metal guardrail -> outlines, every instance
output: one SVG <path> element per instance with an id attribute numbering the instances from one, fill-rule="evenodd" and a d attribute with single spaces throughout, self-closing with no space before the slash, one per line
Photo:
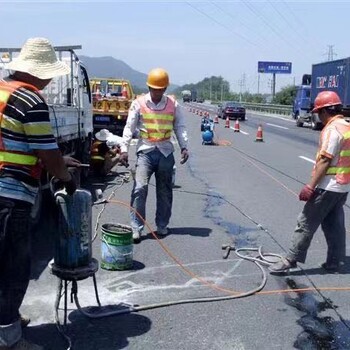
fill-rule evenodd
<path id="1" fill-rule="evenodd" d="M 242 102 L 241 102 L 242 105 L 249 111 L 254 111 L 266 113 L 277 114 L 281 115 L 292 116 L 292 106 L 290 105 L 265 104 L 256 103 Z M 214 113 L 216 113 L 219 104 L 208 101 L 204 102 L 206 103 L 191 103 L 199 109 L 203 109 L 204 107 L 210 110 Z"/>
<path id="2" fill-rule="evenodd" d="M 290 105 L 286 105 L 266 104 L 254 103 L 242 102 L 242 106 L 243 104 L 247 110 L 251 110 L 255 111 L 264 112 L 275 114 L 280 114 L 292 116 L 292 106 Z"/>

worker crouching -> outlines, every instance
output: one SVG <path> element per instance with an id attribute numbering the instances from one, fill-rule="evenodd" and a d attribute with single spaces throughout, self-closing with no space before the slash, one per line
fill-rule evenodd
<path id="1" fill-rule="evenodd" d="M 119 160 L 120 151 L 119 142 L 118 142 L 120 138 L 107 130 L 108 129 L 103 129 L 98 132 L 95 135 L 96 140 L 94 142 L 92 146 L 91 163 L 91 168 L 95 175 L 100 176 L 105 176 L 118 164 Z"/>

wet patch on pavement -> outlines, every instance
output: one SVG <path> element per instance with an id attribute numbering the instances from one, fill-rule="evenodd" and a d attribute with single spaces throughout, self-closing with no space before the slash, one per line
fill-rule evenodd
<path id="1" fill-rule="evenodd" d="M 316 300 L 315 293 L 309 292 L 299 292 L 295 291 L 296 297 L 292 297 L 289 295 L 284 295 L 285 303 L 304 314 L 297 320 L 297 324 L 302 327 L 303 331 L 298 336 L 294 344 L 295 349 L 320 350 L 337 350 L 350 348 L 350 341 L 349 336 L 343 337 L 339 336 L 337 328 L 339 322 L 329 316 L 321 317 L 320 313 L 327 310 L 333 310 L 337 308 L 330 299 L 325 299 L 322 301 Z M 286 278 L 285 282 L 292 292 L 293 289 L 298 289 L 307 288 L 307 285 L 297 284 L 292 278 Z M 338 328 L 344 328 L 344 324 Z"/>
<path id="2" fill-rule="evenodd" d="M 256 246 L 256 242 L 255 238 L 248 235 L 249 232 L 256 232 L 258 228 L 254 227 L 244 227 L 233 222 L 224 220 L 218 214 L 219 208 L 223 205 L 228 203 L 220 195 L 214 192 L 210 191 L 208 196 L 205 202 L 205 206 L 203 212 L 205 217 L 213 221 L 214 224 L 224 228 L 229 235 L 232 241 L 237 247 Z"/>

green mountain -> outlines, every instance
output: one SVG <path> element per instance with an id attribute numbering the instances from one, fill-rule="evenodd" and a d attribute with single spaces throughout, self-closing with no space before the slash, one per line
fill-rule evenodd
<path id="1" fill-rule="evenodd" d="M 125 79 L 130 81 L 136 93 L 147 91 L 146 81 L 147 79 L 147 74 L 137 71 L 130 67 L 129 65 L 122 61 L 109 56 L 103 57 L 99 57 L 79 56 L 80 59 L 86 67 L 90 78 L 96 77 L 101 78 L 120 78 Z M 170 92 L 179 86 L 171 84 L 168 90 Z"/>

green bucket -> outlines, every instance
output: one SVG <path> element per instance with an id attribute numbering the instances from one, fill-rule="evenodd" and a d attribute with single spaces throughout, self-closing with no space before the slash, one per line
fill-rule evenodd
<path id="1" fill-rule="evenodd" d="M 133 268 L 133 245 L 132 230 L 130 226 L 119 224 L 107 223 L 102 225 L 101 230 L 101 268 L 108 270 L 127 270 Z"/>

